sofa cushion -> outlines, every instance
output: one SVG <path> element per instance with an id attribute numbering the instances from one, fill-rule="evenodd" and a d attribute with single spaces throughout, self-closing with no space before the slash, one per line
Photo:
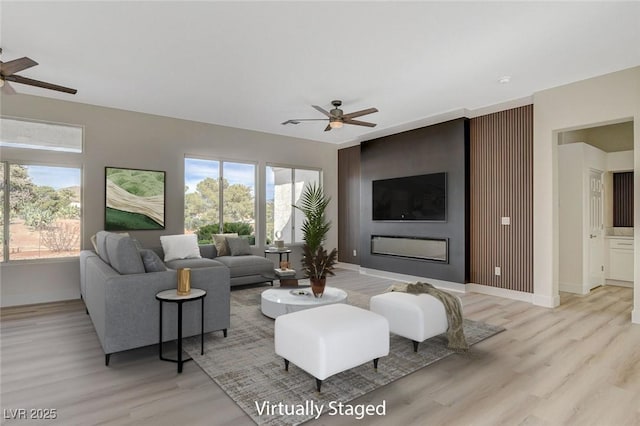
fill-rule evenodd
<path id="1" fill-rule="evenodd" d="M 214 244 L 204 244 L 199 246 L 200 250 L 201 257 L 211 259 L 213 259 L 217 257 L 217 252 L 216 248 Z"/>
<path id="2" fill-rule="evenodd" d="M 164 261 L 167 262 L 177 259 L 201 258 L 197 240 L 197 235 L 193 234 L 185 234 L 183 235 L 177 235 L 161 236 L 160 239 L 164 254 Z"/>
<path id="3" fill-rule="evenodd" d="M 142 249 L 139 250 L 142 261 L 146 272 L 160 272 L 168 270 L 165 265 L 156 252 L 150 249 Z"/>
<path id="4" fill-rule="evenodd" d="M 145 268 L 138 250 L 138 246 L 135 240 L 130 237 L 118 234 L 108 233 L 105 239 L 106 245 L 106 252 L 111 266 L 119 273 L 124 275 L 129 274 L 145 273 Z"/>
<path id="5" fill-rule="evenodd" d="M 272 273 L 274 268 L 272 261 L 263 257 L 254 255 L 248 255 L 244 256 L 220 256 L 215 259 L 229 268 L 231 277 Z"/>
<path id="6" fill-rule="evenodd" d="M 252 254 L 250 247 L 249 241 L 247 239 L 239 237 L 227 237 L 227 241 L 229 248 L 231 256 L 250 255 Z"/>
<path id="7" fill-rule="evenodd" d="M 166 261 L 166 266 L 172 269 L 189 268 L 193 269 L 197 268 L 210 267 L 214 267 L 218 266 L 220 267 L 224 267 L 224 265 L 216 260 L 205 258 L 190 258 L 188 259 L 177 259 L 167 262 Z"/>
<path id="8" fill-rule="evenodd" d="M 230 252 L 227 240 L 227 237 L 238 237 L 238 233 L 227 233 L 225 234 L 213 234 L 214 241 L 218 256 L 226 256 L 230 255 Z"/>

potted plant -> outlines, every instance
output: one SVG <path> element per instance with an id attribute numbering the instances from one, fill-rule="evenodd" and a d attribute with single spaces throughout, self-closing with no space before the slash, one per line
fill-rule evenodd
<path id="1" fill-rule="evenodd" d="M 302 269 L 309 278 L 314 296 L 321 297 L 324 291 L 327 275 L 334 275 L 333 270 L 337 261 L 337 251 L 335 247 L 330 253 L 322 246 L 331 227 L 331 222 L 326 219 L 325 211 L 331 200 L 324 193 L 322 186 L 312 183 L 305 186 L 298 205 L 294 206 L 304 214 L 305 218 L 301 227 L 305 243 L 303 247 Z"/>

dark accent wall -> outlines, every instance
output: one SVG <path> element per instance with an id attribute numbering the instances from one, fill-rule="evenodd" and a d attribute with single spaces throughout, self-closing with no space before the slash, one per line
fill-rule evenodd
<path id="1" fill-rule="evenodd" d="M 360 211 L 359 207 L 360 203 L 360 145 L 338 150 L 338 261 L 354 264 L 359 264 L 360 240 L 359 242 Z"/>
<path id="2" fill-rule="evenodd" d="M 533 293 L 533 105 L 529 105 L 474 118 L 470 120 L 471 144 L 471 216 L 471 282 L 494 287 Z M 501 225 L 501 217 L 510 217 L 510 225 Z M 501 267 L 501 276 L 495 275 L 495 267 Z"/>
<path id="3" fill-rule="evenodd" d="M 633 182 L 634 172 L 622 172 L 618 173 L 613 173 L 613 227 L 634 227 L 633 212 Z"/>
<path id="4" fill-rule="evenodd" d="M 468 238 L 469 220 L 469 173 L 469 119 L 462 118 L 443 123 L 363 142 L 360 147 L 361 170 L 360 203 L 359 215 L 360 219 L 360 263 L 361 267 L 463 283 L 468 282 L 469 260 L 469 242 Z M 372 221 L 372 181 L 375 180 L 432 173 L 447 172 L 447 221 L 441 222 L 399 221 Z M 449 263 L 434 262 L 370 254 L 371 235 L 447 238 L 449 242 Z"/>

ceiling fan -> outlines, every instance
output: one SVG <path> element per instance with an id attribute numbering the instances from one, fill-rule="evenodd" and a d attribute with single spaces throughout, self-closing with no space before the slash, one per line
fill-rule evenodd
<path id="1" fill-rule="evenodd" d="M 4 94 L 15 94 L 15 91 L 8 82 L 18 83 L 72 94 L 76 94 L 78 90 L 41 81 L 36 80 L 14 74 L 39 64 L 28 57 L 24 57 L 7 62 L 0 61 L 0 86 Z M 0 54 L 2 53 L 2 49 L 0 47 Z"/>
<path id="2" fill-rule="evenodd" d="M 373 113 L 378 112 L 377 108 L 370 108 L 346 114 L 340 108 L 342 101 L 338 100 L 334 100 L 330 103 L 335 107 L 329 111 L 327 111 L 321 107 L 316 105 L 311 106 L 328 117 L 329 123 L 323 131 L 330 131 L 331 129 L 340 128 L 345 124 L 356 125 L 370 127 L 375 127 L 377 124 L 363 121 L 354 120 L 354 118 Z M 289 124 L 298 124 L 303 121 L 324 121 L 328 119 L 324 118 L 322 119 L 290 119 L 280 124 L 284 125 Z"/>

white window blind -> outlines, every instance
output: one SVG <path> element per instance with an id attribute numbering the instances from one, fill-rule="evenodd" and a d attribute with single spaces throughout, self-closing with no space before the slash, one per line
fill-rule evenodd
<path id="1" fill-rule="evenodd" d="M 83 138 L 83 128 L 79 126 L 51 123 L 30 121 L 5 117 L 0 117 L 0 146 L 5 147 L 48 150 L 78 153 L 82 152 Z"/>

